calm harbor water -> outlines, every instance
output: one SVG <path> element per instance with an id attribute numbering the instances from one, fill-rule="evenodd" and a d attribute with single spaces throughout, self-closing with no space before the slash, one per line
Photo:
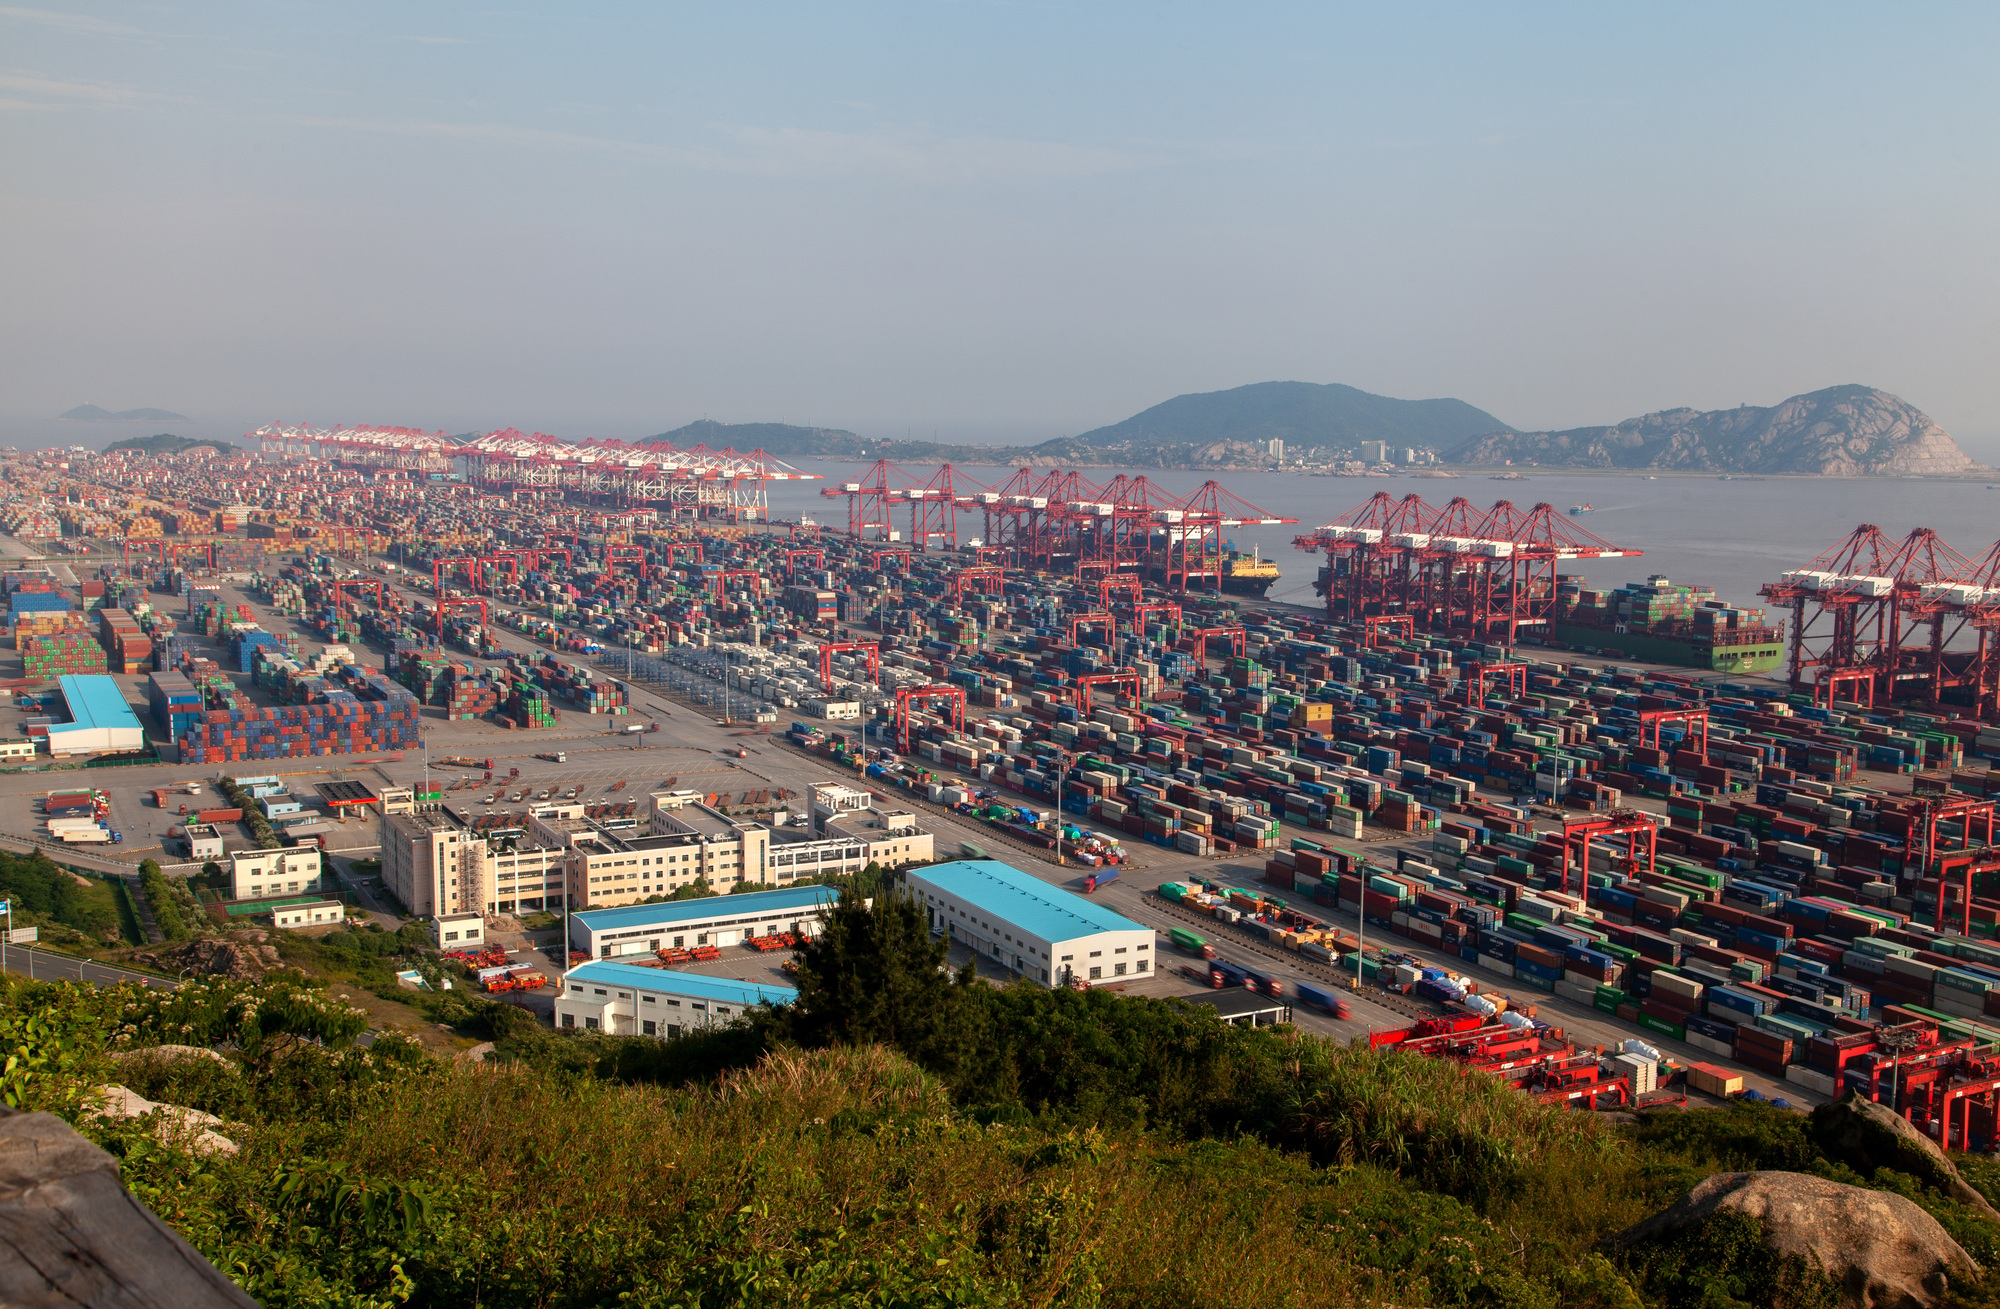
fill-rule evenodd
<path id="1" fill-rule="evenodd" d="M 1415 492 L 1436 507 L 1461 494 L 1482 510 L 1505 498 L 1524 511 L 1540 501 L 1552 504 L 1574 524 L 1642 557 L 1578 562 L 1574 567 L 1594 585 L 1617 585 L 1657 575 L 1713 587 L 1724 600 L 1759 607 L 1758 587 L 1837 545 L 1860 523 L 1873 523 L 1898 541 L 1916 527 L 1930 527 L 1959 552 L 1977 559 L 2000 539 L 2000 493 L 1982 485 L 1893 479 L 1757 479 L 1538 474 L 1514 482 L 1474 474 L 1448 478 L 1394 477 L 1316 477 L 1271 473 L 1233 473 L 1216 478 L 1228 489 L 1273 514 L 1299 519 L 1299 526 L 1245 527 L 1230 533 L 1240 549 L 1258 548 L 1284 571 L 1270 598 L 1312 605 L 1316 559 L 1292 548 L 1293 536 L 1343 515 L 1380 489 L 1398 497 Z M 821 487 L 860 477 L 866 464 L 792 460 L 797 468 L 826 475 L 828 482 L 771 485 L 772 507 L 782 517 L 804 511 L 830 527 L 846 525 L 846 501 L 821 497 Z M 1201 473 L 1148 471 L 1147 477 L 1178 496 L 1192 493 L 1205 478 Z M 968 474 L 996 486 L 1010 475 L 1007 469 L 967 468 Z M 982 531 L 980 515 L 960 516 L 961 539 Z M 1117 470 L 1089 469 L 1084 476 L 1108 482 Z M 1588 503 L 1594 511 L 1571 518 L 1570 507 Z M 912 467 L 911 473 L 928 477 L 931 467 Z M 899 528 L 907 511 L 896 511 Z"/>

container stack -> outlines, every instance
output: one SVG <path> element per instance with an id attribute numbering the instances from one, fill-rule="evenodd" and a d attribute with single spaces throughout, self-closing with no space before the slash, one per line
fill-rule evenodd
<path id="1" fill-rule="evenodd" d="M 210 691 L 208 711 L 176 740 L 183 763 L 215 763 L 399 750 L 420 746 L 420 707 L 410 692 L 385 679 L 347 667 L 336 677 L 321 679 L 327 688 L 311 703 L 262 708 L 240 693 Z"/>
<path id="2" fill-rule="evenodd" d="M 450 672 L 444 705 L 447 719 L 461 721 L 477 720 L 498 709 L 502 701 L 498 687 L 484 678 L 475 676 L 471 668 L 465 665 L 454 665 Z"/>
<path id="3" fill-rule="evenodd" d="M 74 609 L 17 612 L 13 615 L 12 633 L 16 649 L 25 649 L 25 641 L 31 637 L 84 633 L 88 631 L 88 621 L 83 614 Z"/>
<path id="4" fill-rule="evenodd" d="M 107 608 L 100 611 L 99 638 L 105 651 L 108 669 L 113 673 L 132 674 L 146 671 L 152 662 L 152 643 L 129 612 L 121 608 Z"/>
<path id="5" fill-rule="evenodd" d="M 108 671 L 105 646 L 87 634 L 74 633 L 45 636 L 29 636 L 23 651 L 24 676 L 33 679 L 51 680 L 64 675 L 79 674 L 102 674 Z"/>
<path id="6" fill-rule="evenodd" d="M 559 716 L 545 690 L 531 682 L 517 680 L 511 684 L 501 725 L 533 729 L 555 727 Z"/>

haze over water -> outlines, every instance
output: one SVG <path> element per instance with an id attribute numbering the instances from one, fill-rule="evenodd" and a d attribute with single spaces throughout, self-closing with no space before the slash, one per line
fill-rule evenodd
<path id="1" fill-rule="evenodd" d="M 1461 494 L 1482 510 L 1505 498 L 1524 511 L 1545 500 L 1573 523 L 1623 548 L 1644 551 L 1643 557 L 1580 561 L 1562 571 L 1581 573 L 1594 586 L 1610 587 L 1660 574 L 1679 582 L 1712 586 L 1724 601 L 1762 608 L 1757 588 L 1839 544 L 1859 523 L 1873 523 L 1897 541 L 1916 527 L 1931 527 L 1958 552 L 1977 559 L 2000 538 L 2000 494 L 1979 484 L 1890 479 L 1730 479 L 1690 476 L 1532 474 L 1522 481 L 1498 481 L 1477 473 L 1445 478 L 1393 477 L 1315 477 L 1276 473 L 1218 474 L 1220 484 L 1267 511 L 1301 520 L 1298 526 L 1244 527 L 1228 533 L 1240 549 L 1260 548 L 1284 573 L 1269 598 L 1312 606 L 1317 560 L 1292 548 L 1293 537 L 1343 515 L 1380 489 L 1398 498 L 1414 492 L 1436 507 Z M 827 482 L 771 484 L 771 504 L 778 517 L 806 513 L 830 528 L 845 530 L 846 500 L 821 497 L 821 487 L 858 478 L 867 465 L 794 459 L 794 466 L 826 476 Z M 1179 496 L 1191 493 L 1207 475 L 1182 471 L 1146 471 L 1147 478 Z M 1012 474 L 1008 469 L 967 468 L 964 472 L 996 486 Z M 961 540 L 983 532 L 983 514 L 960 515 Z M 1108 482 L 1118 469 L 1081 469 L 1092 482 Z M 925 478 L 935 467 L 913 463 L 906 471 Z M 1571 506 L 1592 503 L 1595 511 L 1571 518 Z M 907 510 L 898 508 L 893 520 L 905 531 Z"/>

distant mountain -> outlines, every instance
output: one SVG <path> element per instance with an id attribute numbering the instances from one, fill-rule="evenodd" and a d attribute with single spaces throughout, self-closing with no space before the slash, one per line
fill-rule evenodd
<path id="1" fill-rule="evenodd" d="M 186 416 L 163 409 L 153 408 L 140 408 L 117 412 L 108 411 L 94 404 L 86 403 L 59 415 L 59 419 L 92 421 L 101 420 L 188 421 Z"/>
<path id="2" fill-rule="evenodd" d="M 1180 395 L 1120 422 L 1084 433 L 1075 439 L 1088 446 L 1145 449 L 1177 445 L 1203 445 L 1224 441 L 1262 445 L 1277 438 L 1296 448 L 1348 448 L 1365 441 L 1384 440 L 1392 445 L 1446 447 L 1492 433 L 1511 433 L 1515 429 L 1488 413 L 1458 399 L 1403 400 L 1371 394 L 1346 385 L 1297 382 L 1266 382 L 1215 392 Z"/>
<path id="3" fill-rule="evenodd" d="M 1907 401 L 1869 386 L 1843 385 L 1792 397 L 1775 406 L 1706 411 L 1684 408 L 1660 411 L 1607 427 L 1587 427 L 1564 431 L 1500 433 L 1472 438 L 1445 453 L 1450 462 L 1482 466 L 1532 463 L 1546 466 L 1839 476 L 1954 475 L 1979 468 L 1933 420 Z"/>
<path id="4" fill-rule="evenodd" d="M 849 431 L 774 423 L 723 424 L 706 419 L 647 439 L 665 441 L 684 449 L 702 445 L 714 450 L 729 448 L 743 453 L 760 449 L 777 458 L 879 459 L 985 464 L 1000 463 L 1026 452 L 1021 447 L 992 447 L 867 437 Z"/>
<path id="5" fill-rule="evenodd" d="M 129 450 L 151 455 L 173 454 L 196 448 L 212 448 L 223 454 L 236 452 L 237 446 L 225 440 L 188 438 L 163 433 L 147 437 L 131 438 L 115 442 L 106 447 L 106 453 Z"/>

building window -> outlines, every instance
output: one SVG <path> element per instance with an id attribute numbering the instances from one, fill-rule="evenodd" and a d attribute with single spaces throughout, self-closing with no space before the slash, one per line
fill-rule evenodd
<path id="1" fill-rule="evenodd" d="M 1094 980 L 1102 978 L 1102 970 L 1101 966 L 1091 966 L 1089 970 L 1089 978 Z"/>
<path id="2" fill-rule="evenodd" d="M 1115 965 L 1114 971 L 1115 975 L 1125 975 L 1127 970 L 1127 966 L 1124 962 L 1120 962 Z"/>
<path id="3" fill-rule="evenodd" d="M 657 1023 L 653 1020 L 643 1020 L 642 1025 L 642 1034 L 649 1036 L 653 1036 L 657 1034 Z"/>
<path id="4" fill-rule="evenodd" d="M 600 1022 L 597 1017 L 585 1017 L 585 1029 L 596 1029 L 600 1027 Z"/>
<path id="5" fill-rule="evenodd" d="M 575 1024 L 575 1014 L 565 1013 L 562 1017 L 562 1026 L 569 1028 L 574 1028 Z"/>
<path id="6" fill-rule="evenodd" d="M 1144 973 L 1148 971 L 1147 960 L 1137 960 L 1134 965 L 1134 973 Z"/>

